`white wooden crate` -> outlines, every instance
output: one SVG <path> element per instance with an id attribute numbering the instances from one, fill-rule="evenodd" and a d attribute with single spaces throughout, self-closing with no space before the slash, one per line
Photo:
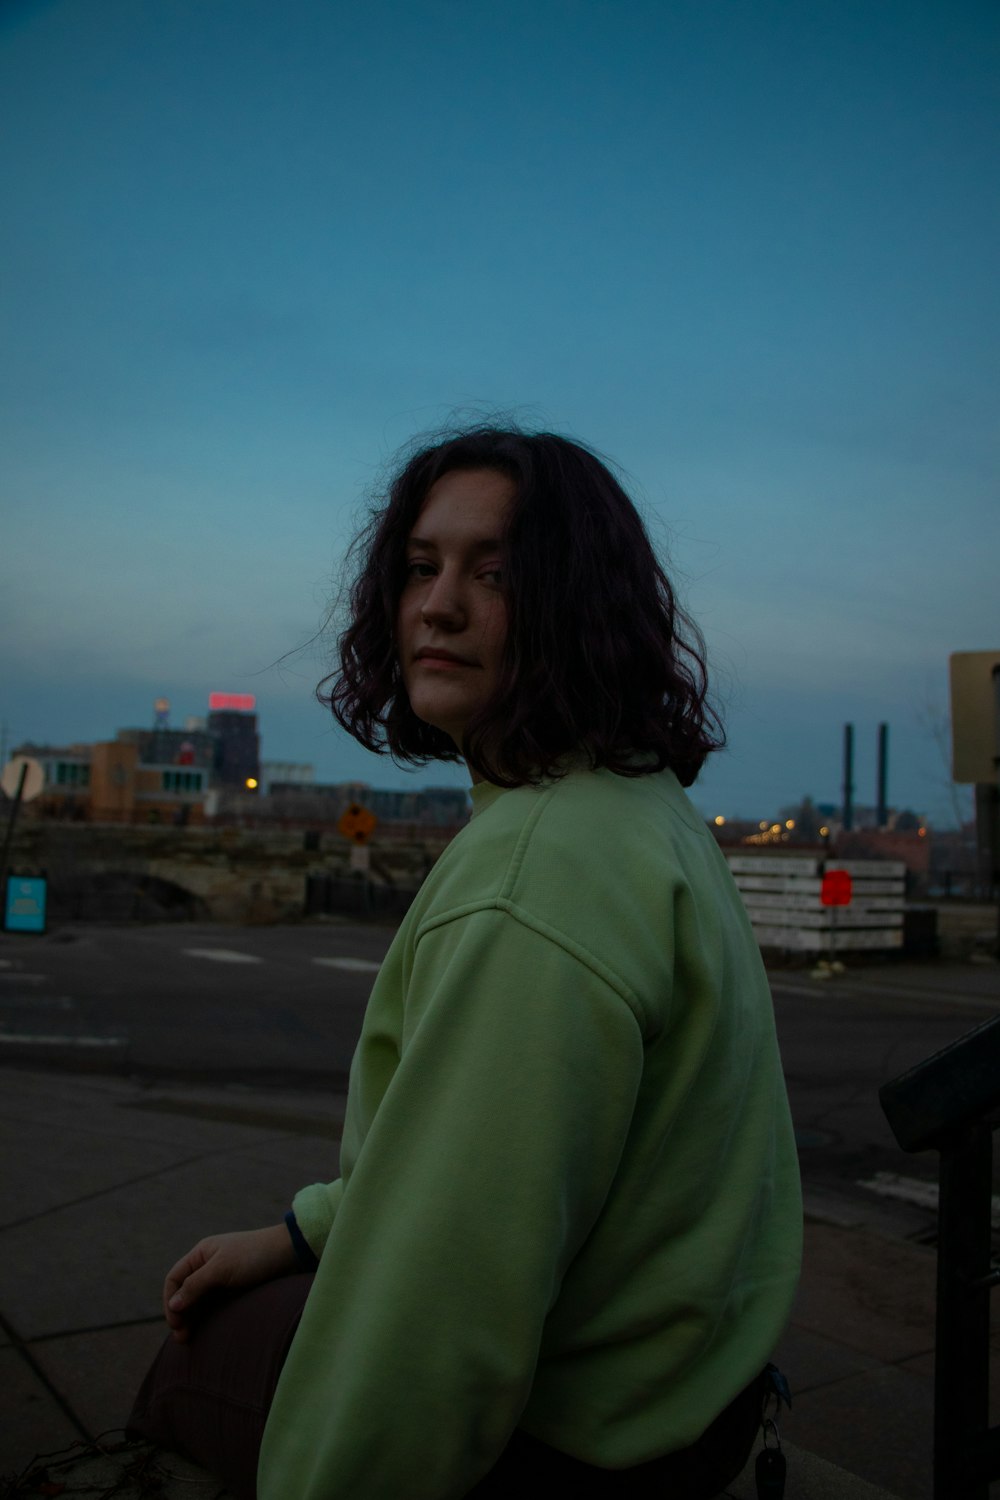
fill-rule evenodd
<path id="1" fill-rule="evenodd" d="M 888 929 L 821 930 L 786 927 L 759 927 L 754 923 L 754 931 L 760 947 L 777 948 L 788 952 L 807 951 L 823 953 L 853 950 L 888 950 L 901 948 L 903 943 L 903 927 Z"/>
<path id="2" fill-rule="evenodd" d="M 791 951 L 830 951 L 899 949 L 903 940 L 905 865 L 902 861 L 850 860 L 794 855 L 754 856 L 735 854 L 726 857 L 760 945 Z M 823 907 L 820 898 L 824 868 L 846 871 L 852 878 L 852 901 L 847 907 Z"/>

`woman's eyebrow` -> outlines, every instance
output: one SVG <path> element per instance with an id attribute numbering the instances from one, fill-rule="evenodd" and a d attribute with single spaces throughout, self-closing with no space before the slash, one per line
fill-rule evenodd
<path id="1" fill-rule="evenodd" d="M 477 540 L 469 544 L 468 551 L 472 553 L 483 553 L 503 550 L 503 540 L 495 538 Z M 407 546 L 438 551 L 438 544 L 432 539 L 411 535 L 408 539 Z"/>

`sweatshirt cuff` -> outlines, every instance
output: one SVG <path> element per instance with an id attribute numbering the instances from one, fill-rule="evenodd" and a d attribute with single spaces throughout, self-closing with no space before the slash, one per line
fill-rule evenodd
<path id="1" fill-rule="evenodd" d="M 307 1272 L 314 1272 L 318 1267 L 318 1260 L 305 1239 L 299 1227 L 293 1210 L 288 1210 L 284 1216 L 284 1221 L 289 1233 L 294 1250 L 299 1263 L 300 1270 Z"/>

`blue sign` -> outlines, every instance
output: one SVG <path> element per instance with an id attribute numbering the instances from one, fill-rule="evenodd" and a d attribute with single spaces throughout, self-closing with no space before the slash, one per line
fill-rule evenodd
<path id="1" fill-rule="evenodd" d="M 4 921 L 6 931 L 45 932 L 47 880 L 42 877 L 12 877 L 8 877 Z"/>

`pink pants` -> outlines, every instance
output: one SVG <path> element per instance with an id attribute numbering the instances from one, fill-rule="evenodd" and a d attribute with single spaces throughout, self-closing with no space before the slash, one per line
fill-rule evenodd
<path id="1" fill-rule="evenodd" d="M 186 1455 L 220 1478 L 237 1500 L 255 1500 L 257 1462 L 266 1419 L 277 1381 L 313 1279 L 309 1273 L 274 1280 L 241 1295 L 218 1298 L 184 1345 L 167 1338 L 143 1382 L 127 1425 L 130 1432 Z M 561 1491 L 565 1485 L 581 1500 L 617 1497 L 654 1497 L 658 1500 L 709 1500 L 723 1491 L 744 1467 L 760 1424 L 763 1388 L 761 1377 L 745 1389 L 691 1447 L 627 1470 L 602 1470 L 560 1452 L 517 1429 L 494 1467 L 472 1490 L 466 1500 L 499 1500 L 522 1496 L 527 1482 Z"/>

